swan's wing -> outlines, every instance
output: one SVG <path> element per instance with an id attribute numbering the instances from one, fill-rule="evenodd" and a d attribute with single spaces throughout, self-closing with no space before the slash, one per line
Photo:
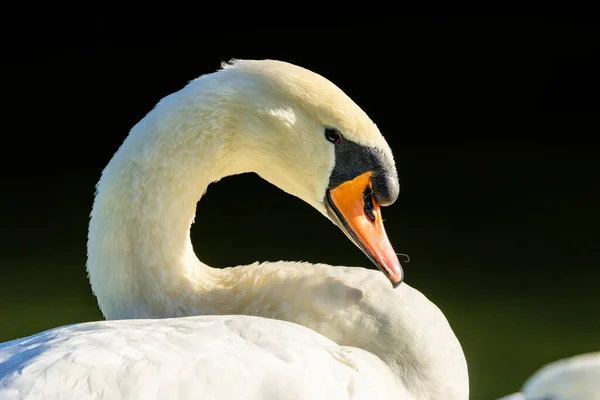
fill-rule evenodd
<path id="1" fill-rule="evenodd" d="M 359 349 L 343 347 L 302 326 L 281 321 L 247 316 L 201 316 L 174 319 L 105 321 L 68 326 L 40 333 L 31 337 L 6 343 L 0 346 L 0 399 L 167 399 L 311 399 L 403 399 L 402 390 L 384 363 L 374 356 Z"/>

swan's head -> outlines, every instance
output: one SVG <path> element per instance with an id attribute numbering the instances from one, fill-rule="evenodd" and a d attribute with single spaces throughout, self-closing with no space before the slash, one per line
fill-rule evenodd
<path id="1" fill-rule="evenodd" d="M 398 177 L 391 149 L 376 126 L 362 109 L 339 88 L 324 77 L 303 68 L 283 62 L 267 60 L 259 61 L 239 60 L 228 64 L 217 74 L 232 84 L 229 93 L 231 118 L 240 132 L 234 144 L 256 173 L 285 191 L 304 200 L 333 221 L 374 263 L 390 280 L 394 286 L 400 285 L 403 277 L 401 266 L 384 228 L 380 207 L 394 204 L 399 194 Z"/>

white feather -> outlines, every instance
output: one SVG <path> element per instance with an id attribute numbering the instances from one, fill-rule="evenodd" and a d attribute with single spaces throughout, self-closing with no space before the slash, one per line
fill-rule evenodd
<path id="1" fill-rule="evenodd" d="M 577 355 L 549 363 L 532 375 L 524 384 L 521 392 L 498 399 L 501 400 L 600 400 L 600 352 Z"/>
<path id="2" fill-rule="evenodd" d="M 341 346 L 307 328 L 287 322 L 248 316 L 196 316 L 175 319 L 123 320 L 87 323 L 53 329 L 30 337 L 5 343 L 0 348 L 0 399 L 206 399 L 266 399 L 288 400 L 385 399 L 411 398 L 396 382 L 394 377 L 384 363 L 363 350 Z M 392 397 L 389 389 L 393 387 L 397 388 Z"/>

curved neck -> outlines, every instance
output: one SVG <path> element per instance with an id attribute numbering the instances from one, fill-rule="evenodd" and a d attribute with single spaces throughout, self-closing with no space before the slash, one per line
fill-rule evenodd
<path id="1" fill-rule="evenodd" d="M 236 87 L 227 87 L 227 82 L 199 78 L 180 91 L 165 98 L 135 126 L 103 172 L 98 184 L 89 227 L 87 268 L 91 285 L 103 314 L 108 319 L 176 317 L 203 314 L 247 314 L 292 321 L 308 327 L 343 345 L 360 347 L 378 356 L 417 393 L 452 392 L 445 385 L 463 390 L 466 371 L 462 351 L 443 315 L 428 300 L 405 285 L 393 291 L 380 274 L 370 274 L 361 269 L 350 275 L 348 268 L 287 262 L 283 269 L 279 263 L 268 263 L 241 268 L 213 269 L 199 261 L 193 250 L 190 235 L 197 203 L 210 183 L 230 175 L 253 171 L 280 188 L 306 200 L 309 196 L 275 166 L 267 145 L 245 138 L 264 129 L 254 112 L 237 104 L 233 107 L 221 107 L 223 102 L 231 101 L 241 81 L 232 82 Z M 384 304 L 382 296 L 391 296 Z M 458 384 L 453 378 L 459 374 Z M 451 395 L 446 398 L 464 398 Z"/>
<path id="2" fill-rule="evenodd" d="M 195 313 L 202 305 L 198 293 L 224 283 L 219 278 L 223 271 L 202 264 L 195 255 L 190 238 L 190 229 L 195 216 L 196 205 L 210 183 L 226 176 L 247 171 L 231 140 L 234 130 L 228 129 L 227 116 L 208 107 L 198 110 L 190 106 L 190 95 L 197 102 L 201 94 L 190 85 L 179 92 L 166 98 L 131 130 L 129 135 L 105 169 L 98 184 L 89 227 L 87 268 L 91 285 L 104 316 L 109 319 L 174 316 L 188 314 L 185 300 L 193 300 Z M 204 104 L 219 100 L 209 93 L 203 100 Z"/>

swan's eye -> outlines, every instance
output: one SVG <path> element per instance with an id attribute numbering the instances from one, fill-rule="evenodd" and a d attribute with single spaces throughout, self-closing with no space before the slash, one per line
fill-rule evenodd
<path id="1" fill-rule="evenodd" d="M 368 187 L 363 194 L 364 202 L 364 212 L 367 217 L 370 221 L 374 223 L 376 219 L 376 216 L 373 201 L 373 193 Z"/>
<path id="2" fill-rule="evenodd" d="M 327 140 L 333 143 L 340 143 L 341 141 L 341 135 L 339 131 L 333 128 L 326 128 L 325 131 L 325 136 Z"/>

